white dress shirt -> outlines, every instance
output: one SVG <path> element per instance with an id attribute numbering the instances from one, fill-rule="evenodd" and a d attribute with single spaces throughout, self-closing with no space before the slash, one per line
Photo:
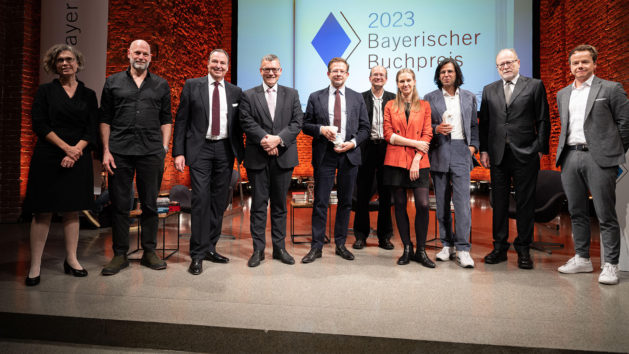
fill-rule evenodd
<path id="1" fill-rule="evenodd" d="M 265 83 L 263 81 L 263 86 L 265 97 L 267 103 L 268 103 L 270 99 L 273 103 L 273 107 L 277 107 L 277 83 L 274 87 L 270 87 Z M 270 114 L 273 121 L 275 112 L 270 110 Z M 270 93 L 269 89 L 271 89 Z"/>
<path id="2" fill-rule="evenodd" d="M 373 117 L 372 121 L 370 139 L 375 140 L 384 139 L 383 130 L 383 111 L 382 106 L 384 91 L 380 97 L 376 97 L 371 90 L 373 102 Z"/>
<path id="3" fill-rule="evenodd" d="M 219 86 L 218 86 L 220 102 L 220 132 L 218 136 L 211 135 L 212 117 L 212 102 L 213 94 L 215 87 L 214 82 L 216 81 L 208 74 L 209 102 L 209 114 L 208 119 L 209 121 L 208 130 L 206 134 L 206 139 L 213 140 L 218 140 L 228 138 L 227 113 L 228 110 L 224 80 L 219 81 Z"/>
<path id="4" fill-rule="evenodd" d="M 568 126 L 567 145 L 579 145 L 587 143 L 583 129 L 585 117 L 585 113 L 588 95 L 589 95 L 594 75 L 593 75 L 577 89 L 574 81 L 572 85 L 572 89 L 569 101 L 569 117 Z"/>
<path id="5" fill-rule="evenodd" d="M 337 132 L 337 137 L 340 133 L 341 140 L 345 142 L 346 132 L 347 115 L 346 112 L 345 87 L 344 85 L 343 87 L 339 88 L 340 93 L 341 107 L 341 128 L 340 132 Z M 329 126 L 334 126 L 334 106 L 336 97 L 335 96 L 337 88 L 330 85 L 329 90 L 328 110 L 329 112 Z M 349 140 L 354 143 L 354 149 L 356 146 L 356 140 L 354 139 Z"/>
<path id="6" fill-rule="evenodd" d="M 452 139 L 456 140 L 460 140 L 464 139 L 463 129 L 462 124 L 462 116 L 460 106 L 460 100 L 459 89 L 457 88 L 453 96 L 449 95 L 446 90 L 442 89 L 442 93 L 443 93 L 447 111 L 446 112 L 451 116 L 448 123 L 454 126 L 450 134 Z"/>

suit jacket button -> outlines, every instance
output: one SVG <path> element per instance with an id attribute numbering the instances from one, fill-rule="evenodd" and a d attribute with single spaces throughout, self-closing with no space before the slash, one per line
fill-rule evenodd
<path id="1" fill-rule="evenodd" d="M 400 130 L 398 128 L 397 133 L 400 133 Z"/>

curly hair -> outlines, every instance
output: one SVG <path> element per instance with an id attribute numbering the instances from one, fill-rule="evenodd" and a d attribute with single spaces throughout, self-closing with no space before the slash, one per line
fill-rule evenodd
<path id="1" fill-rule="evenodd" d="M 454 83 L 455 89 L 460 87 L 464 83 L 463 75 L 459 66 L 455 59 L 451 58 L 446 58 L 439 63 L 435 71 L 434 80 L 435 84 L 437 85 L 440 90 L 443 86 L 440 79 L 440 73 L 442 69 L 446 64 L 450 63 L 454 66 L 455 74 L 456 78 Z"/>
<path id="2" fill-rule="evenodd" d="M 56 68 L 56 61 L 59 54 L 64 51 L 70 51 L 74 56 L 76 60 L 77 64 L 77 72 L 81 71 L 84 67 L 84 58 L 81 52 L 75 47 L 65 44 L 56 44 L 47 50 L 43 60 L 43 67 L 46 72 L 49 73 L 59 74 Z"/>

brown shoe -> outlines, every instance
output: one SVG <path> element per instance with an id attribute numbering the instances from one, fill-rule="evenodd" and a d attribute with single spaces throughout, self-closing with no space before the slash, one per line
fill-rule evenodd
<path id="1" fill-rule="evenodd" d="M 140 264 L 155 270 L 161 270 L 166 268 L 167 266 L 166 262 L 158 257 L 155 252 L 145 251 L 140 261 Z"/>
<path id="2" fill-rule="evenodd" d="M 107 276 L 117 274 L 121 270 L 129 266 L 129 262 L 126 255 L 119 255 L 113 257 L 111 261 L 102 269 L 101 274 Z"/>

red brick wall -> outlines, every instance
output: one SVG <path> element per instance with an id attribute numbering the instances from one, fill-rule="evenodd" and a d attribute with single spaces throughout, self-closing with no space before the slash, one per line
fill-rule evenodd
<path id="1" fill-rule="evenodd" d="M 21 197 L 25 190 L 25 184 L 33 143 L 33 135 L 30 128 L 30 114 L 32 99 L 38 85 L 38 80 L 40 4 L 39 0 L 29 0 L 21 2 L 5 1 L 0 2 L 0 60 L 2 67 L 0 71 L 0 90 L 2 94 L 0 98 L 0 222 L 14 222 L 20 214 Z"/>
<path id="2" fill-rule="evenodd" d="M 171 86 L 174 116 L 185 79 L 205 75 L 208 55 L 213 48 L 220 47 L 231 53 L 232 0 L 215 0 L 202 3 L 179 0 L 110 0 L 107 63 L 107 75 L 127 68 L 126 50 L 132 39 L 141 38 L 150 42 L 155 55 L 151 69 L 168 80 Z M 30 123 L 30 107 L 38 83 L 40 12 L 40 0 L 27 0 L 20 2 L 1 0 L 0 5 L 0 57 L 3 69 L 0 73 L 0 83 L 3 94 L 0 98 L 0 222 L 14 221 L 19 213 L 20 200 L 24 196 L 29 163 L 34 140 Z M 629 10 L 625 0 L 593 1 L 587 2 L 572 0 L 540 0 L 540 37 L 541 77 L 546 86 L 551 110 L 552 129 L 551 138 L 551 155 L 542 159 L 542 169 L 554 169 L 554 160 L 559 129 L 559 121 L 555 98 L 557 91 L 572 81 L 567 62 L 567 53 L 576 45 L 585 42 L 596 46 L 600 52 L 597 73 L 600 77 L 620 82 L 629 90 L 628 37 Z M 312 174 L 310 163 L 311 151 L 310 137 L 298 136 L 300 163 L 294 174 L 300 176 Z M 189 175 L 175 172 L 169 156 L 162 188 L 168 188 L 175 184 L 189 184 Z M 476 179 L 489 179 L 488 171 L 478 167 L 471 175 Z"/>

